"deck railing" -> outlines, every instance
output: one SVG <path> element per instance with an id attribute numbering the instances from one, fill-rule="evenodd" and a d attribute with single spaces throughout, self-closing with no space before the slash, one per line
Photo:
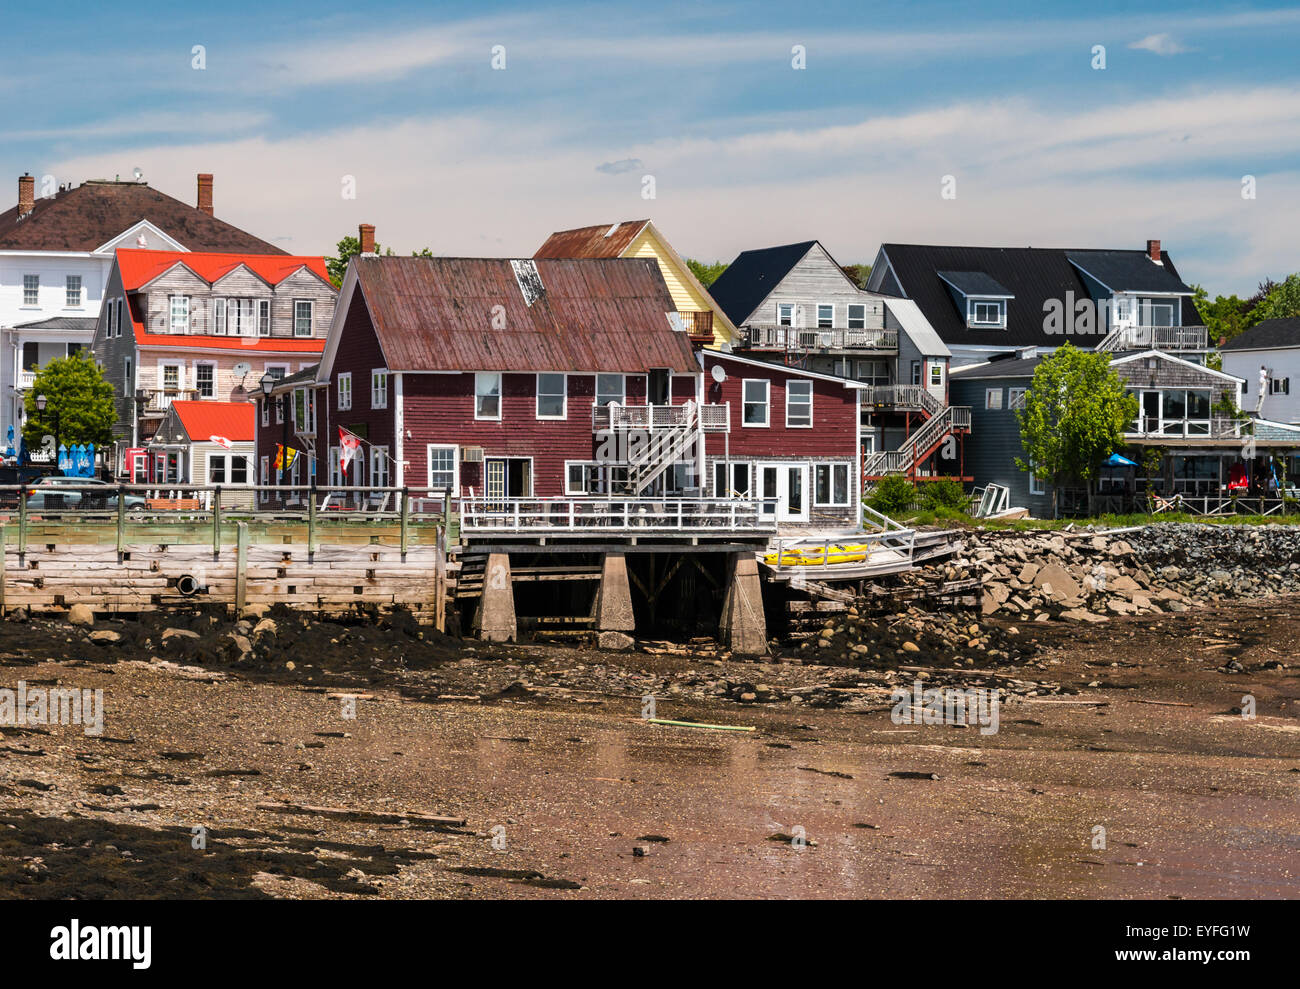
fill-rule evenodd
<path id="1" fill-rule="evenodd" d="M 913 385 L 893 384 L 889 385 L 867 385 L 861 392 L 863 405 L 924 409 L 932 415 L 942 411 L 944 403 L 923 386 Z"/>
<path id="2" fill-rule="evenodd" d="M 477 534 L 505 533 L 536 534 L 551 532 L 652 532 L 723 534 L 732 531 L 760 534 L 776 532 L 775 502 L 755 499 L 634 498 L 577 497 L 569 498 L 476 498 L 460 498 L 457 504 L 463 532 Z"/>
<path id="3" fill-rule="evenodd" d="M 1114 351 L 1156 349 L 1161 350 L 1186 350 L 1195 351 L 1207 349 L 1207 330 L 1205 326 L 1159 326 L 1140 325 L 1116 328 L 1098 346 L 1099 350 Z"/>
<path id="4" fill-rule="evenodd" d="M 759 349 L 792 350 L 804 351 L 821 350 L 897 351 L 898 346 L 898 330 L 879 328 L 847 328 L 839 327 L 817 328 L 797 327 L 768 324 L 747 324 L 744 328 L 744 346 Z"/>
<path id="5" fill-rule="evenodd" d="M 199 399 L 198 389 L 178 388 L 170 389 L 145 389 L 143 399 L 139 404 L 139 414 L 149 414 L 166 413 L 174 401 Z"/>
<path id="6" fill-rule="evenodd" d="M 1125 436 L 1137 438 L 1178 437 L 1199 438 L 1228 438 L 1241 436 L 1242 420 L 1225 417 L 1197 418 L 1168 418 L 1143 416 L 1128 426 Z"/>
<path id="7" fill-rule="evenodd" d="M 612 403 L 592 407 L 592 428 L 594 433 L 614 430 L 671 428 L 684 426 L 689 423 L 691 416 L 688 404 L 654 405 L 626 405 Z M 730 416 L 729 403 L 697 405 L 700 424 L 706 432 L 724 432 L 729 430 Z"/>

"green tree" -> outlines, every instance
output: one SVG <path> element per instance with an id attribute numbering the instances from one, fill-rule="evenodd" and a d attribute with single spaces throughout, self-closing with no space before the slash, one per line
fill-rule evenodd
<path id="1" fill-rule="evenodd" d="M 1016 412 L 1026 459 L 1016 458 L 1016 466 L 1052 484 L 1052 513 L 1057 517 L 1059 488 L 1067 481 L 1092 482 L 1106 456 L 1123 445 L 1125 429 L 1137 416 L 1139 406 L 1109 362 L 1109 354 L 1080 350 L 1067 343 L 1039 364 L 1025 397 L 1024 406 Z"/>
<path id="2" fill-rule="evenodd" d="M 338 256 L 325 258 L 327 270 L 331 281 L 336 287 L 341 286 L 349 261 L 361 253 L 361 245 L 358 237 L 349 235 L 341 239 L 336 246 Z M 396 253 L 390 248 L 381 248 L 381 244 L 375 243 L 375 253 L 393 257 Z M 432 251 L 427 247 L 411 253 L 411 257 L 433 257 Z"/>
<path id="3" fill-rule="evenodd" d="M 694 259 L 686 258 L 687 266 L 704 287 L 708 288 L 726 269 L 728 265 L 722 262 L 705 263 Z"/>
<path id="4" fill-rule="evenodd" d="M 1226 297 L 1219 294 L 1212 302 L 1203 286 L 1193 285 L 1193 302 L 1206 327 L 1210 345 L 1213 346 L 1220 341 L 1230 340 L 1246 330 L 1252 325 L 1248 312 L 1247 302 L 1234 295 Z"/>
<path id="5" fill-rule="evenodd" d="M 1291 318 L 1300 316 L 1300 272 L 1289 275 L 1281 284 L 1273 284 L 1258 304 L 1252 310 L 1250 314 L 1253 323 L 1272 318 Z"/>
<path id="6" fill-rule="evenodd" d="M 102 446 L 112 441 L 112 426 L 116 419 L 113 387 L 104 377 L 89 351 L 84 350 L 72 356 L 53 360 L 38 372 L 25 400 L 26 419 L 22 435 L 30 449 L 41 449 L 45 435 L 57 436 L 58 443 L 67 446 L 90 443 Z M 43 411 L 38 408 L 38 396 L 46 397 L 46 406 Z"/>
<path id="7" fill-rule="evenodd" d="M 872 265 L 868 264 L 853 264 L 841 266 L 845 274 L 861 289 L 865 289 L 872 270 Z"/>

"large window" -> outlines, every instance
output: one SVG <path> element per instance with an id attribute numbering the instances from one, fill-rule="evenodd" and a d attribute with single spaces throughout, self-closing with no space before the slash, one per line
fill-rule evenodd
<path id="1" fill-rule="evenodd" d="M 538 373 L 536 380 L 536 417 L 540 419 L 565 419 L 567 411 L 566 376 L 562 373 Z"/>
<path id="2" fill-rule="evenodd" d="M 371 409 L 386 409 L 388 405 L 388 372 L 384 369 L 373 369 L 372 373 L 370 403 Z"/>
<path id="3" fill-rule="evenodd" d="M 31 274 L 25 274 L 23 277 L 23 306 L 36 306 L 39 302 L 39 275 Z"/>
<path id="4" fill-rule="evenodd" d="M 170 314 L 170 333 L 175 334 L 185 334 L 189 332 L 189 316 L 190 300 L 188 296 L 176 295 L 170 297 L 169 302 L 170 306 L 169 310 Z"/>
<path id="5" fill-rule="evenodd" d="M 293 389 L 294 425 L 297 433 L 309 435 L 315 435 L 316 428 L 315 389 L 303 387 Z"/>
<path id="6" fill-rule="evenodd" d="M 866 308 L 865 304 L 848 304 L 848 329 L 864 329 L 866 321 Z"/>
<path id="7" fill-rule="evenodd" d="M 612 403 L 625 404 L 626 396 L 626 390 L 625 377 L 621 374 L 596 374 L 596 404 L 601 407 Z"/>
<path id="8" fill-rule="evenodd" d="M 814 469 L 814 505 L 828 507 L 841 507 L 849 504 L 849 465 L 844 462 L 834 464 L 815 464 Z"/>
<path id="9" fill-rule="evenodd" d="M 770 419 L 769 401 L 770 383 L 767 379 L 745 379 L 742 384 L 743 404 L 743 414 L 742 425 L 748 427 L 765 427 L 769 425 Z"/>
<path id="10" fill-rule="evenodd" d="M 352 406 L 352 377 L 351 372 L 344 372 L 339 374 L 337 382 L 337 406 L 340 411 L 350 410 Z"/>
<path id="11" fill-rule="evenodd" d="M 194 369 L 195 373 L 195 385 L 200 398 L 215 398 L 215 364 L 204 362 L 196 362 Z"/>
<path id="12" fill-rule="evenodd" d="M 786 390 L 786 426 L 793 428 L 806 428 L 813 426 L 813 383 L 809 381 L 788 380 Z"/>
<path id="13" fill-rule="evenodd" d="M 856 378 L 860 381 L 879 386 L 889 385 L 892 381 L 889 362 L 885 360 L 858 360 L 856 366 Z"/>
<path id="14" fill-rule="evenodd" d="M 248 457 L 240 455 L 210 454 L 208 458 L 208 483 L 215 485 L 247 485 L 249 480 Z"/>
<path id="15" fill-rule="evenodd" d="M 68 275 L 66 278 L 66 293 L 65 306 L 68 308 L 80 308 L 82 304 L 82 278 L 78 275 Z"/>
<path id="16" fill-rule="evenodd" d="M 294 300 L 294 337 L 310 337 L 312 333 L 312 326 L 313 304 L 311 300 Z"/>
<path id="17" fill-rule="evenodd" d="M 719 498 L 740 497 L 749 497 L 751 492 L 751 465 L 747 462 L 714 462 L 714 496 Z"/>
<path id="18" fill-rule="evenodd" d="M 249 298 L 215 298 L 213 302 L 213 333 L 220 335 L 243 336 L 256 336 L 259 332 L 258 323 L 261 310 L 260 301 Z M 267 323 L 267 334 L 269 334 L 269 308 L 265 315 Z"/>
<path id="19" fill-rule="evenodd" d="M 388 487 L 390 482 L 388 450 L 387 446 L 372 446 L 370 461 L 370 485 L 374 488 Z"/>
<path id="20" fill-rule="evenodd" d="M 817 324 L 818 328 L 831 328 L 834 324 L 834 305 L 822 304 L 817 305 Z"/>
<path id="21" fill-rule="evenodd" d="M 502 377 L 500 373 L 486 372 L 480 372 L 475 375 L 475 419 L 501 420 L 501 391 Z"/>
<path id="22" fill-rule="evenodd" d="M 436 492 L 449 488 L 454 496 L 459 493 L 458 474 L 458 447 L 454 445 L 429 444 L 427 450 L 428 472 L 428 486 L 431 492 Z"/>

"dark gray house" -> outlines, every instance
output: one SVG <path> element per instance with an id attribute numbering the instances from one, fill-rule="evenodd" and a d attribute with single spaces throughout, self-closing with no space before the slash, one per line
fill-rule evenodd
<path id="1" fill-rule="evenodd" d="M 1120 250 L 968 247 L 885 243 L 879 249 L 868 284 L 869 290 L 913 301 L 952 353 L 952 368 L 986 361 L 995 355 L 1031 345 L 1045 352 L 1068 341 L 1080 348 L 1119 352 L 1152 349 L 1177 352 L 1201 363 L 1207 347 L 1206 331 L 1192 301 L 1193 289 L 1182 281 L 1168 253 L 1153 239 L 1144 250 Z"/>

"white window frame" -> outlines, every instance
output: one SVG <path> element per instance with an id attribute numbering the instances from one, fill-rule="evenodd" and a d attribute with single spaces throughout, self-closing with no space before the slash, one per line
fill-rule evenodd
<path id="1" fill-rule="evenodd" d="M 40 278 L 39 274 L 23 274 L 22 279 L 22 308 L 39 307 Z"/>
<path id="2" fill-rule="evenodd" d="M 257 332 L 259 336 L 268 337 L 271 335 L 271 301 L 268 299 L 259 299 L 257 302 Z"/>
<path id="3" fill-rule="evenodd" d="M 352 372 L 343 372 L 338 375 L 336 392 L 337 398 L 337 410 L 342 411 L 349 411 L 352 407 Z"/>
<path id="4" fill-rule="evenodd" d="M 753 462 L 745 460 L 715 460 L 713 464 L 712 481 L 715 498 L 730 498 L 732 490 L 737 490 L 737 497 L 748 498 L 754 496 L 755 485 L 758 480 L 755 474 Z M 745 490 L 734 489 L 733 484 L 737 470 L 744 471 L 747 481 Z M 717 480 L 719 470 L 725 470 L 725 490 L 718 490 Z"/>
<path id="5" fill-rule="evenodd" d="M 852 493 L 851 488 L 852 474 L 848 463 L 824 462 L 813 464 L 812 485 L 812 495 L 814 507 L 848 507 L 851 503 Z M 826 470 L 829 474 L 828 481 L 828 489 L 831 499 L 827 501 L 817 501 L 817 479 L 818 471 Z M 843 502 L 834 500 L 836 473 L 843 471 L 845 493 Z"/>
<path id="6" fill-rule="evenodd" d="M 168 388 L 166 381 L 166 369 L 174 367 L 177 371 L 177 384 L 175 390 L 180 392 L 185 390 L 185 366 L 183 361 L 174 360 L 159 361 L 157 382 L 158 390 L 166 392 Z"/>
<path id="7" fill-rule="evenodd" d="M 835 309 L 834 304 L 818 304 L 816 310 L 816 329 L 826 329 L 834 327 L 835 313 Z M 823 317 L 822 310 L 829 310 L 829 315 Z M 822 323 L 825 318 L 826 322 Z"/>
<path id="8" fill-rule="evenodd" d="M 1039 496 L 1046 496 L 1046 480 L 1038 477 L 1033 472 L 1035 465 L 1031 459 L 1029 462 L 1029 491 L 1030 495 Z"/>
<path id="9" fill-rule="evenodd" d="M 458 496 L 460 491 L 459 468 L 459 446 L 454 444 L 428 444 L 426 448 L 426 478 L 429 495 L 442 491 L 445 487 L 450 487 L 452 496 Z M 434 455 L 435 451 L 441 453 L 450 451 L 452 464 L 451 471 L 451 485 L 435 484 Z M 438 474 L 446 474 L 446 470 L 438 470 Z"/>
<path id="10" fill-rule="evenodd" d="M 270 456 L 262 456 L 260 459 L 260 484 L 264 486 L 269 485 L 270 461 Z M 270 492 L 264 491 L 258 491 L 258 500 L 263 503 L 268 499 Z"/>
<path id="11" fill-rule="evenodd" d="M 221 453 L 208 453 L 207 458 L 207 478 L 209 484 L 219 484 L 224 487 L 243 487 L 248 486 L 252 483 L 249 479 L 249 458 L 247 454 Z M 245 482 L 236 482 L 233 478 L 234 459 L 243 459 L 245 463 Z M 213 465 L 215 461 L 220 461 L 222 465 L 222 472 L 225 479 L 219 482 L 213 480 Z"/>
<path id="12" fill-rule="evenodd" d="M 540 372 L 536 374 L 535 385 L 535 417 L 539 420 L 553 420 L 557 421 L 567 419 L 567 375 L 562 372 Z M 561 399 L 561 413 L 557 415 L 551 415 L 543 414 L 541 410 L 541 402 L 543 395 L 541 388 L 543 378 L 556 378 L 560 378 L 562 389 L 559 395 Z M 551 398 L 557 397 L 555 392 L 548 392 L 546 397 Z"/>
<path id="13" fill-rule="evenodd" d="M 196 360 L 193 364 L 194 387 L 198 398 L 215 400 L 217 396 L 217 361 Z M 200 387 L 199 368 L 202 367 L 210 368 L 212 372 L 211 385 L 212 395 L 203 395 Z"/>
<path id="14" fill-rule="evenodd" d="M 261 405 L 260 414 L 261 427 L 269 427 L 270 423 L 270 405 L 273 400 L 269 397 L 263 397 L 259 404 Z"/>
<path id="15" fill-rule="evenodd" d="M 627 385 L 626 376 L 622 374 L 597 374 L 595 385 L 595 403 L 599 406 L 615 403 L 621 406 L 626 404 Z M 608 398 L 602 402 L 602 394 L 608 396 L 612 394 L 609 390 L 601 391 L 601 378 L 616 378 L 619 382 L 619 390 L 617 399 Z"/>
<path id="16" fill-rule="evenodd" d="M 812 380 L 787 380 L 786 385 L 786 395 L 785 424 L 787 428 L 798 429 L 812 429 L 814 424 L 814 389 Z M 801 405 L 806 405 L 807 413 L 807 422 L 792 422 L 791 412 L 793 407 L 797 407 Z M 792 395 L 792 389 L 796 386 L 807 389 L 806 402 L 795 403 L 791 401 Z"/>
<path id="17" fill-rule="evenodd" d="M 473 418 L 480 421 L 501 421 L 503 409 L 503 374 L 499 372 L 475 372 Z M 493 397 L 480 394 L 480 382 L 487 379 L 495 379 L 496 389 L 497 411 L 496 415 L 480 415 L 480 397 Z"/>
<path id="18" fill-rule="evenodd" d="M 943 364 L 939 362 L 932 362 L 929 366 L 929 387 L 943 387 Z"/>
<path id="19" fill-rule="evenodd" d="M 370 409 L 388 409 L 388 380 L 389 374 L 386 368 L 371 369 Z"/>
<path id="20" fill-rule="evenodd" d="M 1006 323 L 1006 300 L 975 298 L 967 299 L 968 309 L 967 314 L 968 326 L 975 327 L 988 327 L 997 328 L 1004 327 Z M 980 319 L 980 307 L 992 307 L 996 316 L 994 319 Z"/>
<path id="21" fill-rule="evenodd" d="M 1003 388 L 987 388 L 985 399 L 985 410 L 996 411 L 1003 409 Z"/>
<path id="22" fill-rule="evenodd" d="M 1025 398 L 1028 389 L 1024 387 L 1013 387 L 1008 389 L 1007 409 L 1012 411 L 1025 408 Z"/>
<path id="23" fill-rule="evenodd" d="M 769 428 L 771 423 L 771 382 L 768 378 L 761 379 L 742 379 L 742 389 L 741 393 L 742 403 L 742 411 L 741 423 L 743 428 Z M 751 405 L 761 405 L 764 411 L 764 418 L 762 422 L 747 422 L 747 408 Z M 750 383 L 763 385 L 764 397 L 761 403 L 750 400 L 746 397 Z"/>
<path id="24" fill-rule="evenodd" d="M 190 330 L 190 297 L 186 295 L 168 295 L 169 305 L 169 320 L 168 325 L 169 333 L 173 335 L 189 334 Z M 183 313 L 178 313 L 178 303 L 182 304 Z M 178 315 L 183 324 L 182 328 L 178 328 Z"/>
<path id="25" fill-rule="evenodd" d="M 215 335 L 226 335 L 227 331 L 227 318 L 226 299 L 222 298 L 215 298 L 213 301 L 213 322 L 212 333 Z"/>
<path id="26" fill-rule="evenodd" d="M 793 303 L 776 303 L 777 319 L 777 326 L 793 327 L 795 318 L 795 307 Z"/>
<path id="27" fill-rule="evenodd" d="M 309 299 L 295 299 L 293 303 L 293 337 L 298 338 L 310 338 L 312 334 L 312 327 L 314 319 L 314 301 Z M 299 319 L 299 306 L 307 306 L 307 317 L 306 332 L 300 332 Z"/>
<path id="28" fill-rule="evenodd" d="M 124 360 L 124 389 L 128 397 L 134 397 L 135 391 L 134 361 L 132 357 L 128 356 Z"/>
<path id="29" fill-rule="evenodd" d="M 392 486 L 392 481 L 387 446 L 371 445 L 369 461 L 369 478 L 368 483 L 371 488 L 388 487 Z M 383 484 L 379 483 L 381 471 Z"/>
<path id="30" fill-rule="evenodd" d="M 84 289 L 82 281 L 82 276 L 70 274 L 65 276 L 65 308 L 74 309 L 79 309 L 83 307 L 84 295 Z"/>
<path id="31" fill-rule="evenodd" d="M 866 329 L 866 312 L 867 308 L 865 303 L 851 303 L 847 305 L 847 329 Z M 857 316 L 854 315 L 854 309 L 860 310 L 861 314 Z M 854 326 L 856 320 L 858 325 Z"/>

